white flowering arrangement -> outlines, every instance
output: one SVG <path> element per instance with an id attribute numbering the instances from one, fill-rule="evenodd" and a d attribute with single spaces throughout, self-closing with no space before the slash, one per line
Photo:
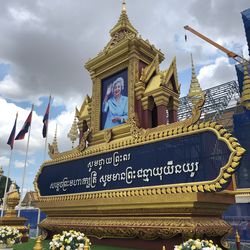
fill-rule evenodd
<path id="1" fill-rule="evenodd" d="M 7 226 L 1 226 L 0 229 L 0 245 L 10 246 L 10 247 L 17 243 L 20 243 L 21 241 L 22 235 L 19 231 L 19 230 L 13 227 Z"/>
<path id="2" fill-rule="evenodd" d="M 202 240 L 198 239 L 194 240 L 195 239 L 189 239 L 189 240 L 185 242 L 180 245 L 176 245 L 174 249 L 175 250 L 222 250 L 218 245 L 214 245 L 213 241 L 211 240 Z"/>
<path id="3" fill-rule="evenodd" d="M 53 236 L 52 240 L 49 244 L 51 250 L 83 250 L 85 245 L 85 244 L 89 246 L 91 244 L 89 241 L 89 240 L 83 233 L 72 230 L 68 231 L 63 231 L 62 234 L 57 234 Z"/>

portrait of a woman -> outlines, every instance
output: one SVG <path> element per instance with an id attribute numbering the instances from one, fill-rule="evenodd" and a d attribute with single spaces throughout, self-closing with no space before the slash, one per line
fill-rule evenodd
<path id="1" fill-rule="evenodd" d="M 105 96 L 103 100 L 102 108 L 102 112 L 107 113 L 106 120 L 105 119 L 104 129 L 113 127 L 117 125 L 119 125 L 125 122 L 128 118 L 128 97 L 121 94 L 124 89 L 124 80 L 122 77 L 118 77 L 114 82 L 108 85 L 107 90 Z"/>

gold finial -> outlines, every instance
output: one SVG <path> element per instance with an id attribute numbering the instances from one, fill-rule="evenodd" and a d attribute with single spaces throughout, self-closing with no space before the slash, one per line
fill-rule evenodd
<path id="1" fill-rule="evenodd" d="M 240 236 L 237 229 L 236 228 L 236 232 L 235 239 L 236 237 L 236 242 L 240 242 Z"/>
<path id="2" fill-rule="evenodd" d="M 237 229 L 236 230 L 235 238 L 236 248 L 238 250 L 240 250 L 241 247 L 240 244 L 241 246 L 240 241 L 240 236 Z"/>
<path id="3" fill-rule="evenodd" d="M 126 4 L 125 0 L 123 0 L 122 5 L 122 11 L 125 11 L 126 13 Z"/>
<path id="4" fill-rule="evenodd" d="M 162 250 L 166 250 L 166 247 L 164 246 L 163 245 Z"/>
<path id="5" fill-rule="evenodd" d="M 77 121 L 76 112 L 75 115 L 73 123 L 69 132 L 67 136 L 68 136 L 68 139 L 69 137 L 72 143 L 72 148 L 74 148 L 74 143 L 79 136 L 77 124 Z"/>
<path id="6" fill-rule="evenodd" d="M 85 240 L 84 249 L 82 250 L 90 250 L 90 241 L 86 236 Z"/>
<path id="7" fill-rule="evenodd" d="M 41 236 L 38 236 L 37 241 L 36 239 L 35 247 L 34 245 L 33 250 L 42 250 L 43 248 L 42 247 L 41 240 Z"/>
<path id="8" fill-rule="evenodd" d="M 246 109 L 250 110 L 250 79 L 248 71 L 248 64 L 246 61 L 244 64 L 244 75 L 243 86 L 241 98 L 241 105 L 245 107 Z"/>
<path id="9" fill-rule="evenodd" d="M 132 33 L 136 35 L 137 35 L 138 32 L 137 31 L 132 25 L 129 20 L 126 11 L 126 5 L 125 0 L 123 0 L 122 5 L 122 9 L 121 14 L 118 21 L 114 27 L 110 30 L 110 33 L 111 37 L 114 37 L 117 33 L 122 32 L 127 32 Z"/>
<path id="10" fill-rule="evenodd" d="M 191 55 L 192 74 L 192 77 L 189 91 L 188 96 L 191 100 L 193 104 L 194 105 L 200 98 L 203 94 L 203 92 L 201 88 L 195 72 L 195 68 L 194 66 L 192 54 Z"/>

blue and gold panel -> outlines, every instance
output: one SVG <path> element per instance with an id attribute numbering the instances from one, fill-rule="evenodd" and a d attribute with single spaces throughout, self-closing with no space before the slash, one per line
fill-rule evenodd
<path id="1" fill-rule="evenodd" d="M 232 152 L 225 140 L 219 140 L 215 132 L 208 130 L 182 136 L 151 142 L 144 144 L 121 149 L 73 160 L 50 164 L 43 166 L 37 178 L 37 186 L 41 196 L 49 196 L 103 191 L 154 186 L 173 185 L 185 183 L 210 183 L 216 181 L 220 175 L 223 168 L 230 163 Z"/>

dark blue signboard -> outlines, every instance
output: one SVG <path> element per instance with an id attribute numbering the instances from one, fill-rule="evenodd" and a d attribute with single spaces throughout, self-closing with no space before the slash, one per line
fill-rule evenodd
<path id="1" fill-rule="evenodd" d="M 231 152 L 225 142 L 218 140 L 217 136 L 211 131 L 204 131 L 196 134 L 188 135 L 128 148 L 70 161 L 44 166 L 37 180 L 38 187 L 41 196 L 69 194 L 98 191 L 140 187 L 165 185 L 172 184 L 211 181 L 215 179 L 219 176 L 221 168 L 227 164 Z"/>

